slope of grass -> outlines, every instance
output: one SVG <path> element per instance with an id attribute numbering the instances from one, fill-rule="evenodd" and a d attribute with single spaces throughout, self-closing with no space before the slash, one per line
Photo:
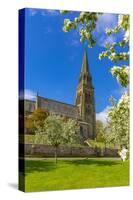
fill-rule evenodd
<path id="1" fill-rule="evenodd" d="M 26 160 L 26 164 L 25 187 L 26 192 L 41 191 L 55 190 L 72 189 L 89 188 L 100 187 L 121 186 L 125 186 L 129 184 L 129 162 L 122 163 L 121 161 L 113 159 L 99 159 L 75 159 L 59 160 L 56 166 L 54 160 Z"/>

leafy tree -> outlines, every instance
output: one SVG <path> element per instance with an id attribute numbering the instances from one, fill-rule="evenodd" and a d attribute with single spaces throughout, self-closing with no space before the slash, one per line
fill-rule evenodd
<path id="1" fill-rule="evenodd" d="M 61 117 L 59 116 L 51 115 L 47 117 L 47 118 L 44 122 L 43 126 L 37 126 L 36 134 L 36 138 L 42 140 L 43 140 L 43 137 L 46 137 L 47 139 L 48 144 L 51 144 L 55 149 L 55 161 L 57 164 L 57 151 L 60 144 L 71 144 L 77 142 L 79 137 L 79 127 L 76 121 L 71 119 L 65 120 Z"/>
<path id="2" fill-rule="evenodd" d="M 30 117 L 34 124 L 35 123 L 36 123 L 40 126 L 42 126 L 44 122 L 45 119 L 49 116 L 49 112 L 43 109 L 38 108 L 35 112 L 34 111 Z"/>
<path id="3" fill-rule="evenodd" d="M 118 22 L 117 26 L 113 29 L 106 29 L 106 33 L 108 36 L 112 34 L 116 34 L 120 32 L 120 31 L 124 31 L 125 33 L 123 38 L 121 41 L 113 43 L 113 44 L 106 43 L 105 46 L 106 50 L 100 53 L 99 58 L 100 59 L 106 57 L 112 61 L 116 64 L 120 61 L 128 61 L 129 59 L 129 54 L 128 50 L 123 51 L 123 49 L 129 45 L 129 15 L 125 15 L 121 14 L 119 15 L 118 16 Z M 80 39 L 81 43 L 86 41 L 88 43 L 88 47 L 93 47 L 96 43 L 96 39 L 94 38 L 94 34 L 93 34 L 96 27 L 97 21 L 99 17 L 103 13 L 84 12 L 80 12 L 79 16 L 75 17 L 73 20 L 67 19 L 64 20 L 64 24 L 63 29 L 64 32 L 68 32 L 73 29 L 75 29 L 73 30 L 79 29 Z M 116 66 L 111 67 L 111 71 L 112 75 L 117 77 L 118 81 L 120 82 L 123 87 L 127 87 L 127 86 L 129 82 L 129 66 L 123 65 L 118 66 L 114 65 Z M 63 14 L 70 12 L 71 11 L 59 11 Z M 119 46 L 119 53 L 117 50 Z"/>
<path id="4" fill-rule="evenodd" d="M 104 136 L 105 134 L 104 127 L 103 123 L 99 120 L 97 120 L 96 123 L 96 140 L 99 142 L 104 142 L 105 140 Z"/>
<path id="5" fill-rule="evenodd" d="M 44 127 L 45 130 L 44 131 L 47 135 L 47 139 L 48 143 L 54 146 L 55 148 L 55 158 L 57 164 L 57 149 L 60 144 L 63 143 L 63 128 L 62 123 L 63 123 L 61 118 L 58 116 L 49 116 L 45 122 Z"/>
<path id="6" fill-rule="evenodd" d="M 106 29 L 106 33 L 107 35 L 116 34 L 120 32 L 120 31 L 124 31 L 124 36 L 122 40 L 114 43 L 112 44 L 106 44 L 105 46 L 106 50 L 101 53 L 100 52 L 99 59 L 106 57 L 114 63 L 115 63 L 115 65 L 113 67 L 112 65 L 110 72 L 111 70 L 112 75 L 117 77 L 118 82 L 124 87 L 127 87 L 129 83 L 129 66 L 121 64 L 121 61 L 129 61 L 129 52 L 127 47 L 129 46 L 129 15 L 120 15 L 122 14 L 118 15 L 118 22 L 117 26 L 113 29 Z M 118 65 L 116 65 L 118 63 L 120 64 Z"/>
<path id="7" fill-rule="evenodd" d="M 32 119 L 28 116 L 26 116 L 25 120 L 25 124 L 26 130 L 28 134 L 31 133 L 35 132 L 34 131 L 34 125 Z"/>
<path id="8" fill-rule="evenodd" d="M 80 140 L 80 136 L 79 132 L 80 132 L 78 123 L 76 123 L 78 122 L 72 119 L 69 119 L 65 122 L 64 120 L 63 127 L 63 136 L 64 144 L 77 144 L 78 142 L 78 145 Z"/>
<path id="9" fill-rule="evenodd" d="M 94 31 L 96 27 L 96 23 L 99 15 L 100 15 L 100 13 L 86 12 L 80 12 L 79 16 L 75 17 L 73 20 L 73 21 L 69 19 L 65 19 L 64 22 L 63 30 L 64 32 L 68 32 L 73 29 L 75 29 L 73 30 L 79 29 L 80 39 L 81 42 L 85 42 L 85 40 L 88 44 L 88 47 L 93 47 L 95 45 L 96 41 L 94 38 L 93 34 L 93 30 Z M 69 12 L 70 11 L 59 11 L 63 14 L 65 14 Z"/>
<path id="10" fill-rule="evenodd" d="M 96 133 L 96 138 L 92 140 L 93 139 L 88 139 L 84 142 L 86 143 L 90 146 L 95 148 L 96 153 L 99 153 L 99 149 L 102 151 L 105 147 L 106 149 L 106 142 L 107 144 L 106 137 L 106 126 L 101 122 L 103 121 L 97 120 L 96 123 L 96 131 L 97 135 Z"/>
<path id="11" fill-rule="evenodd" d="M 125 145 L 128 147 L 129 145 L 129 95 L 127 92 L 123 94 L 121 98 L 116 105 L 112 107 L 109 113 L 109 125 L 111 132 L 110 137 L 114 142 L 115 144 L 119 144 L 120 146 Z"/>
<path id="12" fill-rule="evenodd" d="M 108 124 L 103 124 L 101 121 L 97 120 L 96 123 L 96 129 L 97 133 L 96 142 L 100 144 L 99 146 L 101 146 L 101 147 L 106 149 L 107 146 L 111 148 L 114 146 L 114 138 L 112 136 L 111 128 L 109 126 L 109 122 L 106 123 Z"/>
<path id="13" fill-rule="evenodd" d="M 125 32 L 123 39 L 120 41 L 111 45 L 107 44 L 106 47 L 107 50 L 101 53 L 99 56 L 100 59 L 106 57 L 107 57 L 116 64 L 116 63 L 120 63 L 116 67 L 116 65 L 111 68 L 111 72 L 113 76 L 116 76 L 118 82 L 124 87 L 128 87 L 129 81 L 129 66 L 121 64 L 120 65 L 121 61 L 129 61 L 129 55 L 128 48 L 124 48 L 129 46 L 129 15 L 119 15 L 118 20 L 118 22 L 117 26 L 113 29 L 107 29 L 106 31 L 107 35 L 116 34 L 123 29 Z M 125 145 L 129 146 L 129 95 L 128 88 L 127 90 L 121 97 L 117 103 L 113 105 L 109 113 L 109 125 L 111 132 L 110 138 L 114 143 L 120 145 L 118 146 Z M 118 52 L 118 48 L 119 46 L 119 51 L 121 52 Z"/>
<path id="14" fill-rule="evenodd" d="M 45 119 L 49 116 L 49 112 L 45 110 L 41 109 L 38 109 L 30 115 L 26 117 L 25 124 L 25 126 L 28 131 L 29 132 L 30 132 L 34 133 L 37 126 L 42 126 L 44 122 Z"/>

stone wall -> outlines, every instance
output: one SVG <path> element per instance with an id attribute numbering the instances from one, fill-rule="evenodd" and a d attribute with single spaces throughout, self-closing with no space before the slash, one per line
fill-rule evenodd
<path id="1" fill-rule="evenodd" d="M 84 147 L 77 147 L 63 146 L 59 146 L 58 151 L 57 153 L 59 157 L 89 157 L 102 156 L 113 157 L 117 157 L 118 155 L 117 150 L 107 149 L 102 151 L 99 149 L 90 148 L 86 146 Z M 50 145 L 39 145 L 25 144 L 25 155 L 28 156 L 28 155 L 48 157 L 53 157 L 54 155 L 54 147 Z"/>

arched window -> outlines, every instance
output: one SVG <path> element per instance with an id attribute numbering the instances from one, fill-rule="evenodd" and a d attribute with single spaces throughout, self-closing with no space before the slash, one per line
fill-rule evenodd
<path id="1" fill-rule="evenodd" d="M 89 102 L 90 98 L 90 94 L 89 93 L 85 93 L 85 101 L 88 102 Z"/>
<path id="2" fill-rule="evenodd" d="M 83 80 L 86 80 L 86 75 L 84 73 Z"/>

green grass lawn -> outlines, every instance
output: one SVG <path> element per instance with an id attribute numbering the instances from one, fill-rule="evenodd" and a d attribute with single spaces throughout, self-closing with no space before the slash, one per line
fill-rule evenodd
<path id="1" fill-rule="evenodd" d="M 107 159 L 96 158 L 92 159 L 64 159 L 58 160 L 57 166 L 53 159 L 43 160 L 45 159 L 40 159 L 26 160 L 25 190 L 26 192 L 41 191 L 55 190 L 72 189 L 89 188 L 100 187 L 121 186 L 125 186 L 129 184 L 129 163 L 127 160 L 124 164 L 123 162 L 117 159 Z"/>

